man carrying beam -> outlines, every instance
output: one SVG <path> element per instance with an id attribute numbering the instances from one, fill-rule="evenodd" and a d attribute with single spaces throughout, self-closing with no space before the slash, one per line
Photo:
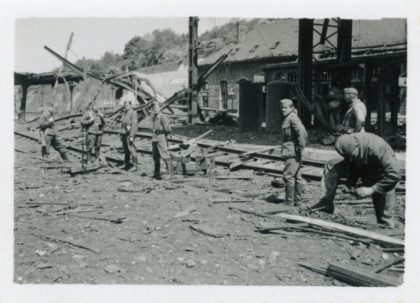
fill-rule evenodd
<path id="1" fill-rule="evenodd" d="M 335 149 L 345 159 L 334 159 L 329 161 L 325 166 L 323 177 L 321 181 L 321 186 L 324 190 L 324 194 L 319 203 L 313 205 L 310 209 L 313 211 L 321 211 L 329 213 L 334 213 L 334 206 L 333 202 L 337 188 L 341 178 L 347 178 L 346 183 L 349 188 L 355 188 L 359 177 L 364 185 L 355 189 L 354 193 L 358 198 L 372 197 L 372 199 L 378 223 L 394 229 L 394 223 L 392 219 L 395 199 L 395 188 L 401 177 L 398 163 L 395 156 L 394 152 L 387 142 L 377 135 L 370 133 L 358 132 L 360 133 L 342 135 L 336 142 Z"/>
<path id="2" fill-rule="evenodd" d="M 138 119 L 137 112 L 132 109 L 132 105 L 130 99 L 124 99 L 124 107 L 122 112 L 121 123 L 120 136 L 124 152 L 124 169 L 130 171 L 137 171 L 137 165 L 138 165 L 136 149 L 134 145 L 134 141 L 135 135 L 138 129 Z M 133 163 L 130 163 L 130 156 L 132 159 Z"/>
<path id="3" fill-rule="evenodd" d="M 91 162 L 95 162 L 98 158 L 101 165 L 100 151 L 102 139 L 103 132 L 103 128 L 105 124 L 105 120 L 103 115 L 100 110 L 98 105 L 95 103 L 90 103 L 87 108 L 81 119 L 81 123 L 82 127 L 86 130 L 87 134 L 86 133 L 85 143 L 87 155 L 86 160 L 84 166 Z"/>
<path id="4" fill-rule="evenodd" d="M 307 141 L 307 133 L 305 128 L 301 121 L 295 112 L 293 101 L 289 99 L 282 99 L 280 102 L 283 119 L 282 124 L 282 156 L 286 158 L 283 174 L 283 179 L 285 183 L 285 201 L 288 206 L 301 206 L 303 198 L 303 181 L 300 170 L 302 163 L 302 153 Z"/>
<path id="5" fill-rule="evenodd" d="M 161 105 L 157 102 L 155 102 L 154 107 L 152 114 L 152 127 L 153 131 L 152 144 L 152 151 L 154 163 L 154 173 L 153 177 L 158 180 L 161 180 L 160 169 L 160 157 L 164 160 L 168 173 L 172 175 L 172 162 L 171 157 L 168 151 L 168 146 L 167 135 L 171 133 L 172 129 L 167 118 L 161 111 Z"/>

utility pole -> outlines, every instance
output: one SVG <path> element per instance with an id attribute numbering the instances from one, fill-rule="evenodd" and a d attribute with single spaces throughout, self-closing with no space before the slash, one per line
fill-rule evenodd
<path id="1" fill-rule="evenodd" d="M 199 17 L 189 17 L 189 72 L 189 89 L 190 91 L 188 103 L 189 124 L 196 124 L 198 119 L 198 109 L 197 98 L 198 92 L 197 88 L 198 80 L 198 53 L 197 49 L 198 45 L 198 25 Z"/>

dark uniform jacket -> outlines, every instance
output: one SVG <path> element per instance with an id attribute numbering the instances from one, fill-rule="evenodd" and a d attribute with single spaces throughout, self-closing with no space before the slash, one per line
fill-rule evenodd
<path id="1" fill-rule="evenodd" d="M 293 111 L 290 114 L 283 118 L 282 125 L 282 137 L 283 141 L 282 146 L 282 155 L 286 157 L 293 157 L 300 153 L 306 145 L 307 137 L 307 132 L 300 119 Z"/>
<path id="2" fill-rule="evenodd" d="M 81 119 L 81 125 L 86 129 L 88 133 L 92 134 L 96 134 L 98 135 L 103 133 L 103 128 L 105 124 L 105 121 L 103 116 L 96 113 L 92 110 L 87 110 L 84 114 Z"/>
<path id="3" fill-rule="evenodd" d="M 53 136 L 56 135 L 56 130 L 55 130 L 53 113 L 52 113 L 47 109 L 45 109 L 41 115 L 39 121 L 39 126 L 38 126 L 41 131 L 45 133 L 45 135 L 49 135 Z"/>
<path id="4" fill-rule="evenodd" d="M 350 135 L 355 137 L 358 143 L 359 151 L 358 155 L 354 156 L 349 164 L 355 170 L 352 175 L 355 173 L 363 179 L 371 182 L 374 190 L 379 193 L 384 194 L 393 189 L 401 178 L 399 165 L 394 152 L 387 142 L 377 135 L 369 133 L 357 133 Z"/>
<path id="5" fill-rule="evenodd" d="M 134 137 L 138 129 L 138 119 L 137 112 L 132 109 L 127 110 L 129 111 L 123 111 L 121 119 L 121 128 L 120 133 L 128 135 L 127 134 L 131 137 Z"/>

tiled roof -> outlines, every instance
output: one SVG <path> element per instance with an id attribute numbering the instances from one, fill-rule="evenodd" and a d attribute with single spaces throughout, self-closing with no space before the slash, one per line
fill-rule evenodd
<path id="1" fill-rule="evenodd" d="M 247 33 L 240 44 L 228 45 L 219 51 L 199 61 L 200 65 L 212 64 L 221 56 L 232 49 L 231 53 L 225 61 L 228 62 L 242 61 L 261 58 L 297 56 L 298 50 L 298 19 L 282 19 L 274 23 L 262 24 Z M 353 42 L 352 44 L 353 48 L 390 45 L 407 43 L 406 32 L 406 23 L 405 19 L 383 19 L 379 20 L 353 20 Z M 314 32 L 314 44 L 319 42 L 319 35 Z M 329 26 L 327 36 L 333 33 L 336 29 Z M 315 20 L 315 23 L 322 23 L 322 20 Z M 336 37 L 331 38 L 335 45 Z M 322 27 L 317 28 L 320 32 Z"/>

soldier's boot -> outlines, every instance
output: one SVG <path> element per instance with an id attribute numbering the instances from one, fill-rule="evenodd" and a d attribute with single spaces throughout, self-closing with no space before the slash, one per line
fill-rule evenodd
<path id="1" fill-rule="evenodd" d="M 125 154 L 124 161 L 124 168 L 125 170 L 129 170 L 131 167 L 130 159 L 130 155 L 129 154 Z"/>
<path id="2" fill-rule="evenodd" d="M 331 214 L 335 213 L 334 212 L 334 206 L 333 201 L 324 197 L 318 203 L 314 205 L 309 208 L 310 212 L 314 212 L 318 211 L 325 212 Z"/>
<path id="3" fill-rule="evenodd" d="M 154 161 L 154 173 L 153 178 L 158 179 L 156 180 L 161 180 L 160 169 L 160 160 L 158 161 Z"/>
<path id="4" fill-rule="evenodd" d="M 394 229 L 395 227 L 395 223 L 393 219 L 393 211 L 394 201 L 395 197 L 394 196 L 395 194 L 391 192 L 392 193 L 387 193 L 385 196 L 372 198 L 374 199 L 373 200 L 377 221 L 377 223 L 385 226 L 389 228 Z"/>
<path id="5" fill-rule="evenodd" d="M 294 201 L 295 197 L 295 185 L 292 183 L 287 183 L 285 187 L 285 204 L 288 206 L 293 206 L 295 205 Z"/>
<path id="6" fill-rule="evenodd" d="M 167 159 L 166 161 L 165 159 L 165 163 L 167 170 L 167 172 L 170 177 L 171 178 L 172 178 L 173 170 L 172 162 L 171 159 Z"/>
<path id="7" fill-rule="evenodd" d="M 132 157 L 133 162 L 133 166 L 128 170 L 131 172 L 137 172 L 138 164 L 137 157 L 138 156 L 134 155 Z"/>
<path id="8" fill-rule="evenodd" d="M 303 205 L 303 195 L 304 191 L 303 184 L 301 183 L 296 183 L 295 188 L 295 197 L 294 202 L 295 200 L 295 206 L 298 207 L 302 207 Z"/>
<path id="9" fill-rule="evenodd" d="M 48 156 L 48 155 L 46 146 L 42 146 L 41 154 L 43 158 L 49 157 Z"/>

